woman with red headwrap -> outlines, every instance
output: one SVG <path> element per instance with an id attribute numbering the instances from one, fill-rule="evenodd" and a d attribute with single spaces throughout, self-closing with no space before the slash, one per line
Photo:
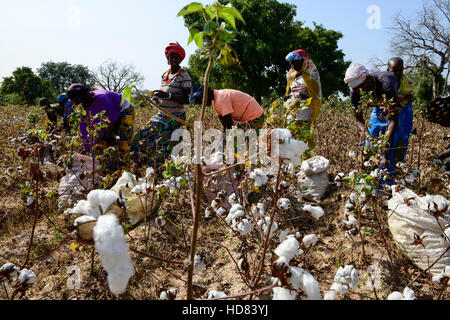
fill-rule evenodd
<path id="1" fill-rule="evenodd" d="M 161 86 L 160 90 L 153 91 L 152 97 L 163 110 L 177 118 L 185 120 L 186 116 L 184 105 L 189 103 L 189 96 L 191 92 L 192 85 L 192 81 L 189 75 L 179 64 L 185 59 L 185 51 L 178 43 L 170 43 L 165 50 L 165 55 L 171 68 L 162 75 Z M 161 113 L 157 113 L 138 134 L 134 137 L 132 145 L 136 163 L 141 164 L 154 165 L 154 152 L 157 151 L 157 163 L 160 164 L 164 163 L 166 157 L 170 154 L 175 142 L 171 142 L 172 132 L 181 127 L 182 123 Z"/>

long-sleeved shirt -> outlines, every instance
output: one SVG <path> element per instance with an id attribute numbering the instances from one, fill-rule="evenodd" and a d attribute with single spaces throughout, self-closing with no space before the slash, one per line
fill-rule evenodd
<path id="1" fill-rule="evenodd" d="M 400 87 L 400 82 L 398 78 L 395 74 L 385 71 L 387 72 L 378 72 L 370 73 L 370 75 L 374 77 L 375 81 L 375 90 L 373 90 L 372 96 L 374 100 L 381 100 L 384 93 L 388 100 L 393 99 L 393 102 L 398 103 L 398 91 Z M 360 104 L 361 95 L 359 90 L 355 90 L 351 89 L 350 96 L 351 104 L 353 108 L 357 108 Z"/>

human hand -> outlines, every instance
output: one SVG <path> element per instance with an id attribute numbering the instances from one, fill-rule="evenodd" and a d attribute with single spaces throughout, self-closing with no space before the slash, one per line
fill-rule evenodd
<path id="1" fill-rule="evenodd" d="M 153 93 L 152 97 L 153 97 L 161 99 L 168 99 L 170 98 L 170 94 L 164 91 L 160 90 L 157 90 L 153 91 Z"/>

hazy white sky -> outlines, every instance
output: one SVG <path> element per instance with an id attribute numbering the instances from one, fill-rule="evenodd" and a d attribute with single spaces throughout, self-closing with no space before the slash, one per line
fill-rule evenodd
<path id="1" fill-rule="evenodd" d="M 130 0 L 126 1 L 110 0 L 0 0 L 1 7 L 0 16 L 0 81 L 19 66 L 28 66 L 35 70 L 44 62 L 52 61 L 57 62 L 67 61 L 72 64 L 82 64 L 94 69 L 109 59 L 121 62 L 131 62 L 146 78 L 144 85 L 146 89 L 157 89 L 160 84 L 160 76 L 168 68 L 163 49 L 171 42 L 178 41 L 186 50 L 188 56 L 195 51 L 195 43 L 187 46 L 188 32 L 183 23 L 183 19 L 175 17 L 180 9 L 192 1 L 184 0 Z M 338 44 L 346 55 L 346 59 L 366 63 L 376 56 L 385 60 L 390 57 L 390 36 L 386 28 L 390 27 L 392 16 L 401 10 L 404 15 L 410 16 L 422 6 L 422 0 L 346 0 L 342 1 L 328 0 L 280 0 L 297 5 L 297 19 L 312 27 L 313 20 L 327 28 L 341 31 L 345 36 Z M 380 23 L 378 30 L 376 20 L 370 19 L 378 12 L 369 9 L 379 9 Z M 206 4 L 214 1 L 196 0 Z M 181 65 L 187 65 L 188 58 Z M 368 19 L 372 30 L 367 26 Z"/>

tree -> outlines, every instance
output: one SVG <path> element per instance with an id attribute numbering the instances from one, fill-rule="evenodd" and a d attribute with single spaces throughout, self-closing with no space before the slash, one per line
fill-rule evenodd
<path id="1" fill-rule="evenodd" d="M 229 68 L 223 68 L 216 62 L 213 69 L 214 79 L 212 85 L 217 88 L 234 88 L 251 94 L 259 101 L 275 92 L 279 96 L 285 94 L 286 82 L 286 74 L 289 68 L 284 57 L 293 50 L 302 48 L 308 52 L 320 71 L 324 96 L 340 91 L 346 94 L 348 90 L 342 80 L 348 65 L 344 60 L 344 53 L 338 49 L 337 41 L 342 37 L 342 33 L 326 29 L 320 25 L 314 25 L 314 29 L 303 27 L 301 22 L 295 20 L 297 6 L 272 0 L 220 0 L 222 4 L 231 3 L 242 15 L 246 23 L 238 22 L 239 26 L 235 42 L 233 46 L 240 61 L 240 66 Z M 207 63 L 207 59 L 204 55 L 204 51 L 199 50 L 190 58 L 188 71 L 194 80 L 199 79 Z M 201 17 L 198 13 L 185 17 L 185 25 L 190 29 L 196 28 L 200 31 L 199 24 Z"/>
<path id="2" fill-rule="evenodd" d="M 133 84 L 135 84 L 137 87 L 141 86 L 144 80 L 144 76 L 135 70 L 135 66 L 131 64 L 120 64 L 114 61 L 106 64 L 102 64 L 98 69 L 93 75 L 96 86 L 99 86 L 104 89 L 119 93 L 122 93 L 125 88 Z"/>
<path id="3" fill-rule="evenodd" d="M 2 95 L 9 94 L 18 94 L 21 98 L 21 100 L 29 105 L 33 103 L 36 98 L 43 96 L 52 96 L 51 89 L 51 85 L 49 81 L 43 80 L 33 72 L 31 68 L 27 67 L 19 67 L 14 71 L 12 76 L 4 78 L 1 86 L 0 91 Z"/>
<path id="4" fill-rule="evenodd" d="M 437 98 L 441 93 L 444 94 L 447 89 L 445 85 L 442 92 L 439 84 L 443 73 L 447 69 L 447 81 L 450 70 L 449 62 L 450 60 L 450 2 L 447 0 L 433 0 L 431 5 L 429 1 L 425 1 L 422 9 L 418 11 L 413 19 L 404 17 L 400 13 L 394 17 L 394 25 L 391 29 L 394 33 L 392 39 L 392 47 L 395 54 L 405 57 L 408 65 L 414 66 L 417 68 L 423 68 L 432 75 L 432 86 L 433 98 Z"/>
<path id="5" fill-rule="evenodd" d="M 37 71 L 40 77 L 45 80 L 49 80 L 51 83 L 53 91 L 57 94 L 64 92 L 68 89 L 71 84 L 76 83 L 80 83 L 89 86 L 91 86 L 93 82 L 93 78 L 90 71 L 86 66 L 80 65 L 72 65 L 67 62 L 63 62 L 57 63 L 49 61 L 51 62 L 42 63 L 40 68 Z"/>

